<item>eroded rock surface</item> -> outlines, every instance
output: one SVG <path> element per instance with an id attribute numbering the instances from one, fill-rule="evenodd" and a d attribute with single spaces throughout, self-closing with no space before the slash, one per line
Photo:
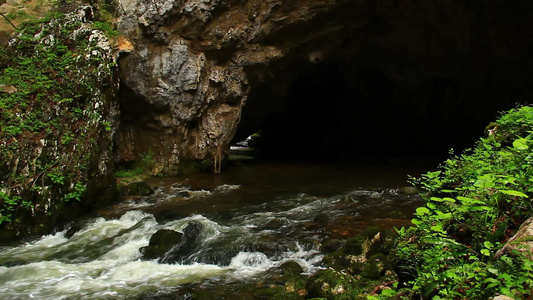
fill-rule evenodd
<path id="1" fill-rule="evenodd" d="M 27 235 L 48 233 L 57 225 L 89 211 L 95 206 L 104 205 L 112 201 L 116 194 L 112 143 L 118 124 L 118 105 L 117 101 L 118 85 L 112 47 L 104 33 L 92 27 L 93 8 L 89 6 L 85 6 L 60 18 L 25 28 L 11 39 L 6 51 L 11 60 L 1 60 L 7 76 L 2 80 L 9 80 L 17 90 L 10 94 L 0 94 L 3 106 L 0 151 L 0 232 L 3 242 L 13 238 Z M 23 79 L 27 72 L 33 72 L 28 79 Z M 35 70 L 34 64 L 39 64 L 41 69 Z M 29 68 L 19 67 L 29 63 Z M 31 61 L 38 58 L 39 62 Z"/>
<path id="2" fill-rule="evenodd" d="M 496 111 L 509 107 L 531 95 L 530 80 L 533 68 L 530 37 L 533 31 L 532 4 L 500 1 L 462 3 L 450 1 L 410 1 L 258 0 L 176 1 L 120 0 L 119 5 L 119 29 L 134 49 L 120 58 L 122 85 L 121 99 L 122 119 L 119 154 L 122 161 L 131 161 L 147 151 L 153 151 L 163 173 L 176 174 L 187 161 L 208 159 L 223 156 L 236 134 L 241 140 L 259 128 L 268 128 L 264 136 L 275 143 L 323 151 L 342 148 L 349 152 L 359 151 L 364 147 L 374 147 L 366 152 L 387 151 L 406 152 L 436 146 L 450 147 L 450 138 L 469 144 L 479 133 L 463 129 L 488 122 Z M 407 138 L 397 132 L 418 132 L 419 136 Z M 377 133 L 387 136 L 374 143 Z"/>
<path id="3" fill-rule="evenodd" d="M 520 227 L 516 234 L 510 238 L 504 246 L 495 254 L 495 258 L 498 258 L 506 254 L 513 256 L 519 255 L 529 259 L 529 260 L 533 260 L 533 217 L 526 220 Z"/>

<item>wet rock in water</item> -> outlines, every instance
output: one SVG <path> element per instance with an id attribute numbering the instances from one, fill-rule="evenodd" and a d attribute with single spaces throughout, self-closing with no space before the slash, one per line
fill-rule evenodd
<path id="1" fill-rule="evenodd" d="M 144 259 L 153 259 L 161 257 L 176 245 L 180 244 L 183 238 L 183 234 L 173 230 L 167 229 L 162 229 L 153 234 L 150 240 L 149 245 L 140 249 Z"/>
<path id="2" fill-rule="evenodd" d="M 185 241 L 196 241 L 198 238 L 203 226 L 200 222 L 192 221 L 188 223 L 188 224 L 183 231 L 184 235 Z"/>
<path id="3" fill-rule="evenodd" d="M 217 251 L 211 251 L 207 254 L 201 253 L 195 260 L 195 262 L 206 264 L 211 264 L 221 266 L 229 266 L 233 257 L 235 257 L 238 253 L 238 251 L 231 249 L 224 249 Z"/>
<path id="4" fill-rule="evenodd" d="M 341 240 L 337 239 L 329 239 L 324 241 L 321 248 L 321 252 L 326 254 L 334 252 L 338 250 L 343 246 L 343 242 Z"/>
<path id="5" fill-rule="evenodd" d="M 406 218 L 405 214 L 403 212 L 395 210 L 394 210 L 385 214 L 385 217 L 388 218 L 398 219 L 402 219 Z"/>
<path id="6" fill-rule="evenodd" d="M 137 204 L 141 205 L 146 204 L 153 204 L 157 203 L 157 199 L 144 197 L 139 198 L 133 199 L 134 203 Z"/>
<path id="7" fill-rule="evenodd" d="M 0 262 L 0 266 L 8 268 L 25 265 L 30 263 L 24 260 L 18 259 L 14 259 L 16 260 L 4 261 Z"/>
<path id="8" fill-rule="evenodd" d="M 286 219 L 280 218 L 274 218 L 266 223 L 262 228 L 263 229 L 270 230 L 274 230 L 278 229 L 282 227 L 288 223 Z"/>
<path id="9" fill-rule="evenodd" d="M 181 191 L 175 194 L 176 197 L 180 197 L 187 198 L 191 196 L 191 194 L 187 191 Z"/>
<path id="10" fill-rule="evenodd" d="M 200 222 L 194 221 L 190 221 L 183 231 L 183 236 L 181 242 L 170 249 L 159 261 L 161 263 L 167 263 L 182 262 L 189 263 L 185 259 L 191 254 L 192 254 L 198 245 L 200 234 L 204 226 Z"/>
<path id="11" fill-rule="evenodd" d="M 282 238 L 283 235 L 278 235 L 276 236 L 260 236 L 259 239 L 253 242 L 244 244 L 240 250 L 247 252 L 260 252 L 264 254 L 268 257 L 272 257 L 284 252 L 291 251 L 298 251 L 295 245 Z"/>
<path id="12" fill-rule="evenodd" d="M 322 229 L 323 227 L 324 226 L 319 223 L 315 222 L 307 222 L 303 224 L 303 229 L 307 231 L 316 231 Z"/>
<path id="13" fill-rule="evenodd" d="M 292 275 L 297 275 L 303 273 L 304 270 L 303 269 L 301 266 L 301 265 L 294 261 L 290 261 L 283 263 L 279 268 L 285 273 Z"/>
<path id="14" fill-rule="evenodd" d="M 419 193 L 418 189 L 414 187 L 403 187 L 399 189 L 400 193 L 410 195 L 415 195 Z"/>
<path id="15" fill-rule="evenodd" d="M 64 233 L 65 238 L 69 239 L 76 233 L 82 229 L 82 227 L 78 225 L 74 225 L 70 226 L 65 234 Z"/>
<path id="16" fill-rule="evenodd" d="M 325 214 L 320 214 L 313 218 L 314 219 L 310 222 L 306 222 L 303 229 L 307 231 L 315 231 L 320 230 L 326 226 L 330 220 L 329 216 Z"/>
<path id="17" fill-rule="evenodd" d="M 189 215 L 183 213 L 171 210 L 165 210 L 160 212 L 155 216 L 158 223 L 165 223 L 166 221 L 175 220 L 181 219 L 186 217 Z"/>
<path id="18" fill-rule="evenodd" d="M 152 188 L 145 182 L 143 181 L 139 181 L 141 182 L 135 182 L 128 185 L 122 189 L 122 193 L 123 195 L 132 196 L 148 196 L 154 194 L 154 192 Z"/>
<path id="19" fill-rule="evenodd" d="M 313 220 L 313 222 L 319 223 L 323 225 L 327 224 L 330 220 L 329 216 L 325 214 L 319 214 L 321 215 L 317 215 Z"/>

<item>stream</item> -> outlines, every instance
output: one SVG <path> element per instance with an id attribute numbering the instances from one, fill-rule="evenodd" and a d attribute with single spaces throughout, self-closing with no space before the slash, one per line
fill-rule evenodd
<path id="1" fill-rule="evenodd" d="M 151 196 L 129 198 L 125 201 L 97 212 L 93 217 L 73 223 L 65 230 L 0 248 L 0 299 L 200 299 L 199 292 L 204 291 L 213 299 L 254 299 L 254 293 L 275 277 L 281 265 L 287 262 L 297 262 L 307 275 L 323 269 L 321 247 L 327 240 L 352 238 L 370 226 L 390 228 L 408 224 L 414 210 L 421 202 L 419 196 L 403 192 L 403 187 L 408 186 L 407 174 L 415 176 L 428 170 L 427 166 L 404 164 L 393 166 L 287 163 L 239 163 L 226 167 L 221 174 L 204 174 L 174 178 L 154 178 L 147 182 L 156 190 Z M 191 224 L 197 224 L 199 229 L 195 241 L 179 259 L 166 263 L 156 259 L 142 259 L 141 248 L 147 246 L 153 234 L 162 228 L 182 232 Z"/>

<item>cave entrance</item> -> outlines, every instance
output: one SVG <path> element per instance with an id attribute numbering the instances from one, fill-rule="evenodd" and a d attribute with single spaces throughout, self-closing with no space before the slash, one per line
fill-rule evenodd
<path id="1" fill-rule="evenodd" d="M 459 85 L 448 79 L 435 77 L 416 84 L 401 82 L 386 76 L 381 70 L 340 59 L 327 59 L 319 62 L 301 59 L 288 63 L 281 63 L 270 70 L 270 78 L 253 84 L 234 142 L 238 142 L 257 132 L 260 137 L 252 140 L 252 146 L 257 149 L 259 158 L 282 160 L 345 161 L 363 161 L 374 160 L 381 161 L 388 158 L 428 158 L 441 159 L 447 156 L 450 148 L 460 151 L 464 148 L 472 146 L 475 140 L 481 136 L 488 121 L 492 120 L 496 111 L 489 115 L 480 115 L 466 100 L 466 95 Z"/>

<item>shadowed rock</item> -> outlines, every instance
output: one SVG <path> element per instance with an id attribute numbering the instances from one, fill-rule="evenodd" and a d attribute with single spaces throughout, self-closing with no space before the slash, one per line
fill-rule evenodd
<path id="1" fill-rule="evenodd" d="M 183 236 L 181 242 L 170 249 L 159 261 L 161 263 L 174 263 L 176 262 L 187 263 L 191 261 L 186 259 L 196 250 L 199 245 L 199 239 L 203 226 L 200 222 L 190 221 L 183 231 Z"/>
<path id="2" fill-rule="evenodd" d="M 183 238 L 183 234 L 173 230 L 166 229 L 162 229 L 153 234 L 150 239 L 149 245 L 140 249 L 144 259 L 153 259 L 163 257 L 163 255 L 175 246 L 181 243 Z"/>

